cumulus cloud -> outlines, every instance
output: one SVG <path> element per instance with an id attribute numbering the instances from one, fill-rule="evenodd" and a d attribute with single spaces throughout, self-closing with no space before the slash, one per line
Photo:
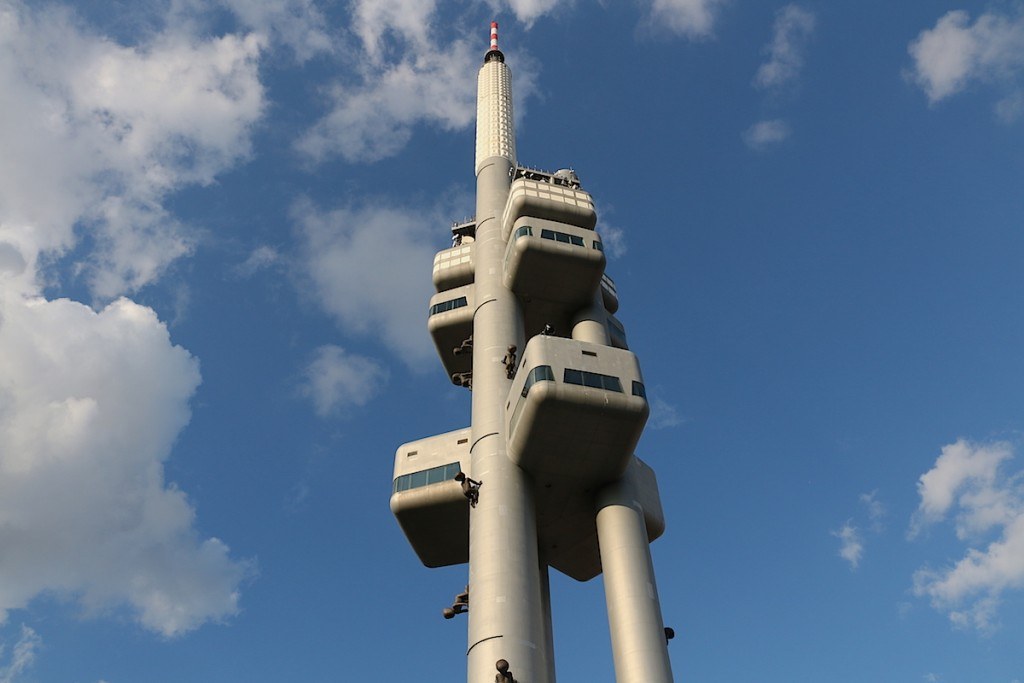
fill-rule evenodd
<path id="1" fill-rule="evenodd" d="M 751 149 L 762 150 L 786 140 L 790 135 L 790 129 L 787 123 L 780 119 L 774 119 L 757 122 L 745 131 L 742 136 L 744 141 Z"/>
<path id="2" fill-rule="evenodd" d="M 971 24 L 969 13 L 957 9 L 942 16 L 933 28 L 924 30 L 908 45 L 908 51 L 913 60 L 913 67 L 909 77 L 926 93 L 930 103 L 934 104 L 963 90 L 974 82 L 995 84 L 1004 92 L 1003 97 L 996 105 L 997 113 L 1006 120 L 1016 118 L 1024 107 L 1020 104 L 1024 96 L 1024 15 L 1010 16 L 990 12 L 982 14 Z"/>
<path id="3" fill-rule="evenodd" d="M 372 359 L 349 353 L 334 344 L 318 347 L 304 373 L 301 393 L 311 400 L 318 416 L 325 417 L 350 407 L 364 405 L 380 391 L 388 376 L 387 370 Z"/>
<path id="4" fill-rule="evenodd" d="M 924 567 L 914 573 L 913 588 L 916 595 L 929 598 L 935 609 L 946 612 L 954 625 L 986 631 L 997 628 L 998 609 L 1004 592 L 1024 586 L 1024 472 L 1008 475 L 1004 473 L 1004 464 L 1012 458 L 1012 450 L 1007 443 L 975 444 L 961 440 L 944 447 L 934 466 L 919 479 L 918 490 L 921 500 L 911 522 L 910 537 L 918 535 L 925 526 L 941 521 L 954 512 L 957 537 L 984 547 L 969 547 L 965 556 L 953 565 L 940 569 Z M 992 534 L 999 536 L 985 545 L 985 537 Z"/>
<path id="5" fill-rule="evenodd" d="M 651 0 L 646 21 L 653 30 L 664 30 L 690 38 L 708 38 L 713 32 L 714 23 L 721 7 L 725 4 L 725 0 Z"/>
<path id="6" fill-rule="evenodd" d="M 224 619 L 237 611 L 239 584 L 249 569 L 246 563 L 232 560 L 224 543 L 215 538 L 201 539 L 194 528 L 195 511 L 182 491 L 164 481 L 163 463 L 190 416 L 188 403 L 199 382 L 198 363 L 187 351 L 171 344 L 167 331 L 152 310 L 120 298 L 99 312 L 73 301 L 22 297 L 8 292 L 0 300 L 0 439 L 0 583 L 0 620 L 44 592 L 77 602 L 87 615 L 125 606 L 145 628 L 173 637 L 208 621 Z"/>
<path id="7" fill-rule="evenodd" d="M 316 164 L 338 154 L 350 162 L 372 162 L 394 155 L 408 143 L 415 125 L 426 121 L 447 130 L 468 128 L 474 120 L 475 79 L 472 70 L 476 63 L 475 55 L 466 42 L 459 42 L 439 51 L 422 54 L 419 58 L 388 66 L 362 84 L 353 86 L 335 84 L 329 88 L 331 111 L 317 122 L 296 143 L 297 150 Z"/>
<path id="8" fill-rule="evenodd" d="M 815 26 L 815 15 L 795 4 L 790 4 L 777 11 L 774 27 L 773 40 L 765 48 L 769 59 L 759 67 L 754 80 L 755 85 L 760 88 L 777 88 L 789 85 L 796 81 L 803 65 L 803 50 L 806 42 L 813 33 Z"/>
<path id="9" fill-rule="evenodd" d="M 303 198 L 292 207 L 292 217 L 300 242 L 300 268 L 309 279 L 318 304 L 349 332 L 378 339 L 413 367 L 421 366 L 435 353 L 425 329 L 429 294 L 433 292 L 431 269 L 434 253 L 445 247 L 443 226 L 447 225 L 449 213 L 439 208 L 377 204 L 352 205 L 325 211 Z"/>
<path id="10" fill-rule="evenodd" d="M 863 553 L 863 540 L 860 531 L 853 525 L 851 521 L 847 521 L 840 529 L 829 532 L 839 539 L 841 544 L 838 555 L 850 564 L 851 570 L 855 570 L 858 566 Z"/>
<path id="11" fill-rule="evenodd" d="M 6 664 L 0 665 L 0 683 L 15 683 L 25 671 L 31 667 L 35 660 L 36 653 L 43 641 L 32 628 L 22 625 L 19 638 L 14 644 Z M 0 642 L 0 657 L 4 656 L 6 649 L 4 644 Z"/>
<path id="12" fill-rule="evenodd" d="M 152 283 L 174 260 L 192 251 L 195 237 L 164 208 L 166 198 L 188 184 L 206 184 L 249 154 L 249 130 L 263 111 L 263 90 L 256 71 L 264 40 L 256 34 L 200 37 L 187 22 L 163 17 L 140 43 L 124 44 L 91 28 L 64 6 L 0 0 L 0 92 L 4 100 L 4 125 L 0 127 L 0 403 L 0 622 L 44 593 L 76 604 L 87 616 L 124 608 L 144 627 L 169 637 L 236 613 L 239 585 L 250 567 L 231 558 L 224 542 L 197 534 L 194 509 L 182 491 L 164 480 L 163 464 L 190 415 L 188 403 L 200 381 L 197 360 L 171 342 L 166 328 L 152 310 L 117 296 Z M 64 299 L 41 298 L 42 287 L 62 285 L 45 266 L 69 257 L 98 301 L 113 301 L 100 310 Z"/>
<path id="13" fill-rule="evenodd" d="M 944 446 L 933 467 L 919 478 L 917 487 L 921 500 L 913 518 L 909 534 L 913 538 L 926 526 L 942 520 L 955 505 L 959 508 L 957 524 L 958 537 L 965 538 L 970 530 L 983 531 L 994 524 L 1007 519 L 1006 497 L 1011 492 L 996 486 L 1000 465 L 1013 457 L 1009 443 L 974 444 L 962 439 Z"/>
<path id="14" fill-rule="evenodd" d="M 468 128 L 475 114 L 475 73 L 484 36 L 479 36 L 474 49 L 465 37 L 441 46 L 431 32 L 437 3 L 415 0 L 359 0 L 353 4 L 352 31 L 359 41 L 354 66 L 359 75 L 355 83 L 335 82 L 327 90 L 331 110 L 310 128 L 296 143 L 296 149 L 315 164 L 338 154 L 349 161 L 375 161 L 395 154 L 407 144 L 415 124 L 426 122 L 448 130 Z"/>
<path id="15" fill-rule="evenodd" d="M 169 194 L 188 184 L 206 184 L 249 153 L 249 129 L 263 109 L 263 91 L 256 68 L 262 41 L 255 35 L 230 35 L 199 39 L 172 28 L 153 34 L 145 44 L 125 46 L 82 25 L 68 10 L 49 4 L 31 7 L 15 0 L 1 0 L 0 5 L 0 92 L 4 92 L 4 125 L 0 127 L 0 244 L 8 267 L 3 271 L 4 285 L 26 293 L 38 293 L 41 260 L 52 260 L 68 253 L 83 234 L 89 236 L 94 247 L 82 256 L 78 266 L 98 298 L 106 299 L 138 289 L 157 278 L 170 262 L 191 251 L 195 238 L 164 209 L 162 202 Z"/>

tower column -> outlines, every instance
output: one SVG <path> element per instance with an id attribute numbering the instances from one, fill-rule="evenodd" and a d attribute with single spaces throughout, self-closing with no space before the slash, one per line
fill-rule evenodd
<path id="1" fill-rule="evenodd" d="M 616 683 L 672 683 L 672 676 L 663 621 L 651 558 L 643 511 L 626 478 L 605 486 L 598 494 L 597 527 L 612 645 Z"/>
<path id="2" fill-rule="evenodd" d="M 608 334 L 606 330 L 602 313 L 604 309 L 600 292 L 598 292 L 593 303 L 588 307 L 579 312 L 573 321 L 572 335 L 573 339 L 605 345 L 609 344 Z"/>
<path id="3" fill-rule="evenodd" d="M 510 345 L 524 349 L 522 317 L 517 297 L 502 283 L 505 246 L 500 222 L 508 196 L 515 159 L 510 73 L 494 42 L 478 75 L 476 235 L 474 245 L 476 307 L 473 330 L 472 429 L 472 473 L 481 484 L 479 501 L 470 514 L 469 577 L 470 603 L 468 631 L 467 682 L 488 683 L 495 680 L 497 660 L 506 659 L 518 683 L 550 683 L 544 613 L 545 600 L 538 551 L 535 508 L 529 476 L 507 457 L 505 406 L 511 381 L 502 361 Z"/>

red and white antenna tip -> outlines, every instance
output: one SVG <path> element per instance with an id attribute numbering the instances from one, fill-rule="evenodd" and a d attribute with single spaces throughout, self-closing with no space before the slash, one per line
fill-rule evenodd
<path id="1" fill-rule="evenodd" d="M 496 21 L 492 21 L 490 29 L 490 51 L 498 50 L 498 25 Z"/>

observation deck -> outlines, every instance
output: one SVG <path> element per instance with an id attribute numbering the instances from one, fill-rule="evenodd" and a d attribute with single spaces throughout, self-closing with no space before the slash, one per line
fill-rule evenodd
<path id="1" fill-rule="evenodd" d="M 474 281 L 473 242 L 469 241 L 445 250 L 439 251 L 434 258 L 432 276 L 432 280 L 437 292 L 442 292 L 465 285 L 470 284 Z"/>
<path id="2" fill-rule="evenodd" d="M 592 301 L 599 286 L 606 262 L 600 237 L 591 230 L 535 217 L 523 217 L 516 221 L 513 232 L 506 249 L 504 278 L 505 285 L 518 295 L 532 299 L 541 299 L 574 307 L 583 306 Z"/>
<path id="3" fill-rule="evenodd" d="M 466 428 L 403 444 L 396 450 L 390 507 L 407 539 L 422 563 L 429 568 L 467 563 L 470 507 L 459 483 L 453 478 L 460 470 L 471 477 L 470 444 L 471 430 Z M 544 557 L 552 567 L 576 580 L 588 581 L 602 572 L 595 520 L 596 488 L 580 489 L 573 480 L 549 477 L 535 480 L 533 493 L 537 506 L 538 542 Z M 652 541 L 661 536 L 666 526 L 654 471 L 640 459 L 632 456 L 622 476 L 631 486 L 642 509 L 648 537 Z"/>
<path id="4" fill-rule="evenodd" d="M 591 230 L 596 226 L 597 218 L 591 194 L 579 188 L 578 182 L 570 183 L 557 175 L 519 168 L 516 172 L 518 178 L 512 182 L 502 220 L 503 238 L 507 240 L 517 220 L 524 216 L 551 220 Z"/>
<path id="5" fill-rule="evenodd" d="M 460 471 L 471 477 L 470 439 L 471 428 L 465 428 L 404 444 L 396 451 L 394 467 L 393 491 L 390 500 L 390 507 L 404 533 L 420 560 L 428 567 L 439 567 L 468 562 L 469 506 L 460 484 L 453 477 Z"/>
<path id="6" fill-rule="evenodd" d="M 455 374 L 472 372 L 472 353 L 455 354 L 453 350 L 459 347 L 473 334 L 473 319 L 475 308 L 475 285 L 469 284 L 438 293 L 431 297 L 427 326 L 441 361 L 449 377 Z"/>
<path id="7" fill-rule="evenodd" d="M 623 474 L 650 413 L 637 357 L 629 351 L 598 344 L 551 336 L 535 336 L 527 345 L 519 368 L 510 388 L 506 409 L 509 458 L 537 479 L 557 478 L 573 482 L 581 490 L 614 480 Z"/>

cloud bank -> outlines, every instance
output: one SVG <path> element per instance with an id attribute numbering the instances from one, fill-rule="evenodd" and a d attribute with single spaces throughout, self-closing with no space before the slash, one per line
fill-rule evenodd
<path id="1" fill-rule="evenodd" d="M 193 250 L 194 237 L 162 207 L 166 196 L 188 184 L 210 184 L 217 174 L 249 155 L 249 129 L 262 113 L 263 95 L 256 64 L 261 42 L 256 35 L 214 37 L 203 40 L 171 31 L 158 33 L 145 45 L 123 46 L 80 25 L 69 11 L 49 6 L 33 11 L 20 3 L 0 1 L 0 92 L 5 93 L 4 124 L 0 129 L 0 245 L 19 266 L 5 272 L 4 285 L 28 293 L 38 292 L 41 254 L 51 260 L 67 254 L 84 234 L 96 245 L 79 259 L 77 270 L 85 276 L 93 293 L 102 300 L 136 290 L 156 279 L 171 262 Z"/>
<path id="2" fill-rule="evenodd" d="M 0 311 L 0 475 L 0 619 L 44 592 L 77 602 L 89 615 L 125 605 L 144 627 L 171 637 L 209 621 L 222 619 L 237 612 L 238 587 L 249 568 L 231 559 L 225 544 L 215 538 L 201 539 L 194 528 L 195 514 L 184 493 L 164 481 L 162 464 L 190 415 L 188 402 L 199 383 L 198 362 L 182 348 L 172 345 L 165 327 L 150 309 L 120 298 L 99 312 L 76 302 L 4 297 Z"/>
<path id="3" fill-rule="evenodd" d="M 73 603 L 87 616 L 125 608 L 144 627 L 170 637 L 237 612 L 239 585 L 251 567 L 230 557 L 226 544 L 215 538 L 203 538 L 196 529 L 194 509 L 183 492 L 164 480 L 163 464 L 190 417 L 189 403 L 200 382 L 198 363 L 186 350 L 174 345 L 153 310 L 119 297 L 154 282 L 176 259 L 192 252 L 195 236 L 163 207 L 168 196 L 185 186 L 207 184 L 249 155 L 249 130 L 262 114 L 265 99 L 256 66 L 265 39 L 254 33 L 199 37 L 188 22 L 164 18 L 142 43 L 126 45 L 87 26 L 66 8 L 0 0 L 0 90 L 4 99 L 4 123 L 0 131 L 0 407 L 0 621 L 43 594 Z M 83 279 L 102 308 L 41 296 L 45 286 L 59 290 L 61 259 L 70 259 L 64 275 Z"/>

